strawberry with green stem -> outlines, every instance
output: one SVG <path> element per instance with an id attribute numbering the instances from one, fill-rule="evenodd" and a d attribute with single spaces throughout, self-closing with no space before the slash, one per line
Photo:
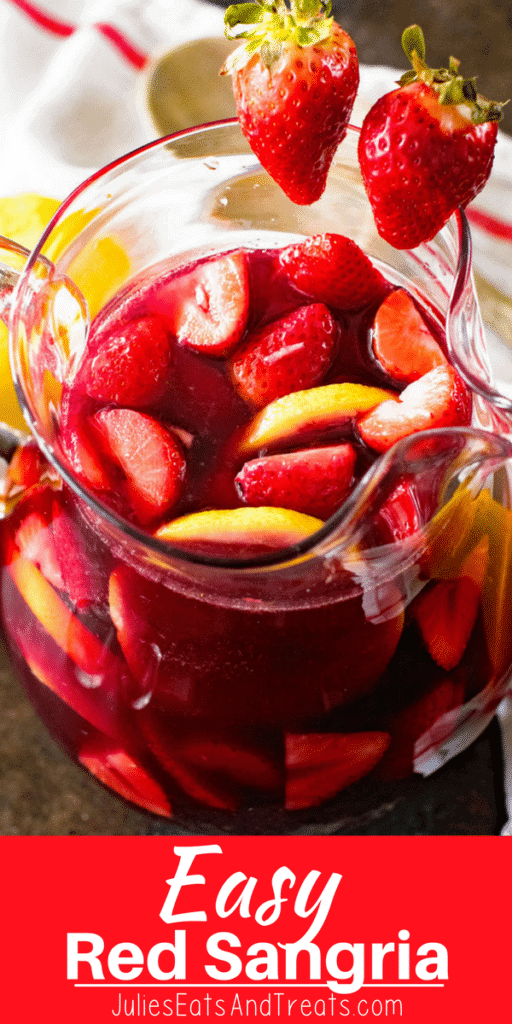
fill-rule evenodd
<path id="1" fill-rule="evenodd" d="M 359 160 L 364 182 L 379 233 L 387 242 L 399 249 L 412 248 L 433 238 L 457 208 L 466 206 L 481 191 L 491 172 L 497 133 L 497 123 L 501 118 L 503 104 L 487 100 L 478 94 L 474 79 L 464 78 L 459 72 L 459 61 L 451 56 L 448 69 L 432 69 L 425 63 L 425 42 L 420 26 L 414 25 L 404 31 L 401 43 L 413 68 L 401 77 L 399 88 L 378 99 L 363 121 L 359 143 Z"/>
<path id="2" fill-rule="evenodd" d="M 354 43 L 330 16 L 331 3 L 327 0 L 257 0 L 252 3 L 234 4 L 227 9 L 225 17 L 226 37 L 246 40 L 229 57 L 221 73 L 233 74 L 233 86 L 239 121 L 243 132 L 262 165 L 293 202 L 305 205 L 311 204 L 322 195 L 334 153 L 345 135 L 359 82 L 358 60 Z"/>

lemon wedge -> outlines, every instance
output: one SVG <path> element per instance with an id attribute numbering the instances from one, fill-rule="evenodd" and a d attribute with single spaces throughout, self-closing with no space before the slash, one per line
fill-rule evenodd
<path id="1" fill-rule="evenodd" d="M 270 506 L 260 506 L 218 510 L 208 510 L 183 516 L 160 527 L 154 535 L 159 539 L 170 543 L 183 542 L 197 542 L 205 544 L 240 545 L 248 545 L 255 549 L 276 549 L 297 543 L 313 533 L 323 525 L 323 521 L 312 516 L 286 509 Z"/>
<path id="2" fill-rule="evenodd" d="M 0 233 L 6 237 L 32 250 L 40 237 L 49 221 L 60 205 L 59 200 L 30 193 L 26 193 L 12 196 L 0 198 Z"/>
<path id="3" fill-rule="evenodd" d="M 335 383 L 301 391 L 293 392 L 272 402 L 261 410 L 250 423 L 242 442 L 242 450 L 248 452 L 273 444 L 289 440 L 295 437 L 312 432 L 321 432 L 342 426 L 354 417 L 368 411 L 386 400 L 396 397 L 392 392 L 369 386 L 351 383 Z"/>
<path id="4" fill-rule="evenodd" d="M 0 234 L 32 250 L 47 224 L 60 205 L 59 200 L 30 193 L 0 198 Z M 28 430 L 19 405 L 11 378 L 8 350 L 8 331 L 4 324 L 0 322 L 0 419 L 17 429 Z"/>
<path id="5" fill-rule="evenodd" d="M 113 237 L 106 235 L 85 241 L 77 254 L 67 268 L 66 274 L 76 284 L 87 301 L 92 320 L 106 303 L 122 286 L 128 278 L 131 267 L 129 257 L 120 242 Z M 99 209 L 75 211 L 64 217 L 56 227 L 44 248 L 44 252 L 53 262 L 57 261 L 67 249 L 70 243 L 82 233 L 99 213 Z"/>

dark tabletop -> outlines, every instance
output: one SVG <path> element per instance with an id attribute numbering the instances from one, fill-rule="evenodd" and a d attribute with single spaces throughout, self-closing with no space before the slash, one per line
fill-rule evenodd
<path id="1" fill-rule="evenodd" d="M 172 834 L 172 828 L 138 812 L 107 792 L 68 760 L 49 737 L 15 679 L 4 647 L 0 647 L 0 835 L 121 835 Z M 483 5 L 470 0 L 419 0 L 413 5 L 407 0 L 338 0 L 332 5 L 337 19 L 355 41 L 361 62 L 407 68 L 400 46 L 401 30 L 413 21 L 422 25 L 427 41 L 427 57 L 432 66 L 444 66 L 450 54 L 461 59 L 463 73 L 478 76 L 479 90 L 492 99 L 503 100 L 512 97 L 512 69 L 510 59 L 512 39 L 512 5 L 494 0 Z M 382 819 L 370 834 L 492 834 L 498 832 L 503 822 L 499 733 L 495 724 L 475 746 L 425 783 L 416 781 L 405 797 L 396 799 L 392 815 Z M 512 103 L 506 110 L 502 127 L 512 134 Z"/>

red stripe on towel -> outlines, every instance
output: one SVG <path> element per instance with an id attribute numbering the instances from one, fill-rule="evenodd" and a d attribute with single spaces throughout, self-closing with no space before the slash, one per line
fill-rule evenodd
<path id="1" fill-rule="evenodd" d="M 61 37 L 70 37 L 76 30 L 77 26 L 54 16 L 27 0 L 10 0 L 10 2 L 41 28 Z M 139 70 L 145 65 L 148 58 L 146 54 L 137 48 L 115 27 L 105 23 L 99 23 L 94 26 L 122 55 L 133 67 Z"/>
<path id="2" fill-rule="evenodd" d="M 470 224 L 503 241 L 512 242 L 512 225 L 502 221 L 494 216 L 479 210 L 471 208 L 466 210 L 466 214 Z"/>
<path id="3" fill-rule="evenodd" d="M 119 51 L 132 66 L 139 70 L 144 67 L 148 58 L 147 55 L 135 47 L 115 27 L 105 23 L 96 23 L 95 26 Z"/>
<path id="4" fill-rule="evenodd" d="M 64 37 L 70 36 L 75 30 L 75 26 L 62 20 L 57 18 L 42 10 L 26 0 L 10 0 L 14 5 L 24 13 L 33 21 L 41 27 L 57 35 Z"/>

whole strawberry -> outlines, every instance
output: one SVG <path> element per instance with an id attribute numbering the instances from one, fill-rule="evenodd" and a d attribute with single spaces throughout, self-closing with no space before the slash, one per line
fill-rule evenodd
<path id="1" fill-rule="evenodd" d="M 247 41 L 235 50 L 222 69 L 222 73 L 232 73 L 234 94 L 241 128 L 251 147 L 265 169 L 293 202 L 304 205 L 311 204 L 322 195 L 335 151 L 345 135 L 359 82 L 359 72 L 356 50 L 351 38 L 330 18 L 331 3 L 326 0 L 289 0 L 289 6 L 282 0 L 261 0 L 255 3 L 235 4 L 228 8 L 225 17 L 227 38 L 243 38 Z"/>
<path id="2" fill-rule="evenodd" d="M 481 191 L 491 172 L 497 133 L 497 123 L 502 115 L 502 104 L 486 100 L 477 93 L 474 80 L 463 78 L 459 73 L 459 62 L 451 57 L 448 69 L 431 70 L 425 63 L 425 45 L 422 30 L 415 24 L 404 31 L 401 45 L 414 67 L 400 79 L 400 87 L 380 98 L 368 113 L 363 123 L 359 143 L 359 163 L 379 234 L 397 249 L 412 248 L 433 238 L 459 206 L 464 207 Z"/>

